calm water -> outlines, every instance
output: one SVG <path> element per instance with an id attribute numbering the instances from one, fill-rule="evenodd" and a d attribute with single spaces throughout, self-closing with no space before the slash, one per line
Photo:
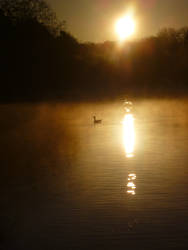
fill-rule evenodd
<path id="1" fill-rule="evenodd" d="M 1 136 L 0 147 L 1 161 L 0 190 L 1 194 L 0 205 L 0 249 L 22 250 L 47 249 L 170 249 L 186 249 L 188 241 L 188 102 L 181 100 L 160 101 L 154 100 L 134 102 L 134 108 L 132 113 L 126 116 L 123 109 L 122 103 L 90 104 L 74 104 L 0 105 L 1 116 L 0 120 Z M 103 120 L 102 124 L 94 125 L 92 119 L 93 115 Z"/>

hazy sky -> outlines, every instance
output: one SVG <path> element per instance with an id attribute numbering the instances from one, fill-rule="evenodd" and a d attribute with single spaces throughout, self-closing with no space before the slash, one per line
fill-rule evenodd
<path id="1" fill-rule="evenodd" d="M 83 41 L 100 42 L 108 40 L 116 40 L 117 38 L 114 29 L 114 22 L 127 11 L 130 7 L 134 9 L 135 17 L 137 24 L 137 30 L 134 37 L 138 38 L 148 36 L 157 33 L 162 27 L 174 27 L 176 28 L 188 25 L 188 0 L 117 0 L 47 0 L 47 1 L 55 11 L 59 19 L 67 21 L 67 30 L 79 40 Z"/>

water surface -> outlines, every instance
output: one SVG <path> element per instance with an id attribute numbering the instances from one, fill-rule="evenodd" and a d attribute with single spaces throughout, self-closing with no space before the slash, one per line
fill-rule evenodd
<path id="1" fill-rule="evenodd" d="M 0 105 L 1 116 L 0 120 L 1 136 L 0 148 L 1 158 L 1 166 L 0 185 L 1 189 L 0 212 L 1 225 L 0 248 L 5 249 L 127 249 L 186 249 L 188 242 L 188 166 L 188 120 L 187 116 L 188 104 L 185 100 L 144 100 L 134 102 L 134 107 L 131 113 L 126 115 L 121 102 L 116 103 L 58 104 L 32 104 Z M 94 125 L 92 119 L 93 115 L 102 120 L 102 124 Z"/>

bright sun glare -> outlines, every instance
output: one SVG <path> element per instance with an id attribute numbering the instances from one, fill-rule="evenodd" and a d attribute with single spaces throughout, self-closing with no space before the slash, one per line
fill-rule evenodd
<path id="1" fill-rule="evenodd" d="M 133 34 L 135 30 L 135 22 L 133 16 L 134 15 L 128 14 L 123 17 L 117 20 L 116 24 L 115 25 L 115 29 L 117 34 L 120 41 L 124 41 L 125 40 Z"/>

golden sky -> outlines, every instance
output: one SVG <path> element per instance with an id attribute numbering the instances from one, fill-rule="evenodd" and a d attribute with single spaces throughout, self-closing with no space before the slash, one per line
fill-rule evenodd
<path id="1" fill-rule="evenodd" d="M 47 0 L 47 1 L 55 11 L 60 20 L 66 20 L 67 24 L 67 30 L 79 40 L 83 42 L 87 41 L 94 42 L 102 42 L 108 40 L 116 40 L 117 38 L 114 29 L 114 24 L 116 20 L 127 12 L 130 8 L 134 9 L 134 14 L 137 25 L 137 29 L 133 38 L 139 38 L 154 35 L 163 27 L 172 27 L 176 28 L 188 25 L 188 0 L 117 0 Z"/>

